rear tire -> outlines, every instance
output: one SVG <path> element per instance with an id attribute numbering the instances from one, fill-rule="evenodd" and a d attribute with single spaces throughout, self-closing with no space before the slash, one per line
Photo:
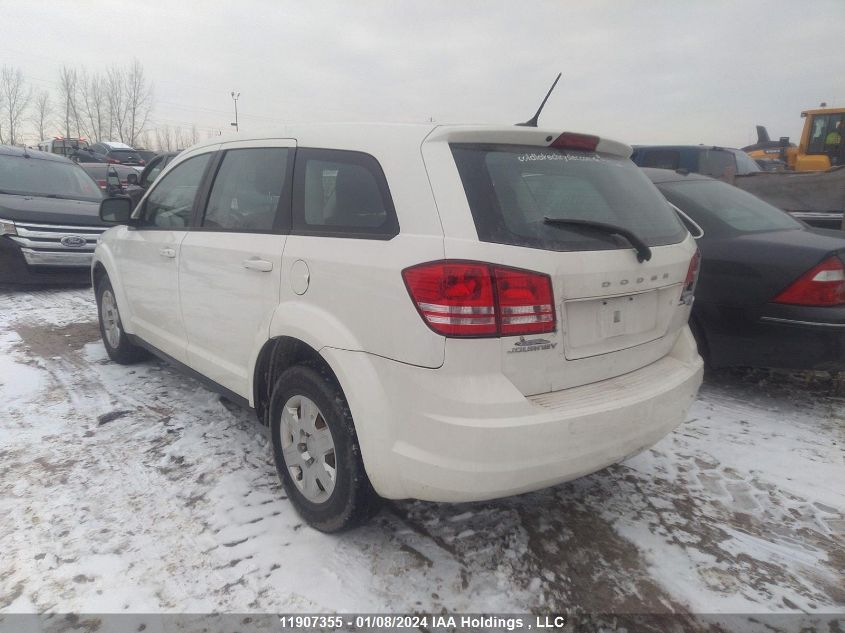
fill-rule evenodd
<path id="1" fill-rule="evenodd" d="M 110 359 L 119 364 L 127 365 L 142 361 L 150 355 L 145 350 L 131 343 L 122 326 L 114 291 L 109 279 L 105 276 L 99 284 L 96 291 L 100 332 L 104 346 Z"/>
<path id="2" fill-rule="evenodd" d="M 343 531 L 365 523 L 377 512 L 379 499 L 366 475 L 352 417 L 340 386 L 328 371 L 301 364 L 288 369 L 276 381 L 270 401 L 270 421 L 273 450 L 277 470 L 290 500 L 303 519 L 315 529 L 329 533 Z"/>

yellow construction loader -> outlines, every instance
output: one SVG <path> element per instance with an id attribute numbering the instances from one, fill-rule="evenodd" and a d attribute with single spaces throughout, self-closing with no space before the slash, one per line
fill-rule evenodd
<path id="1" fill-rule="evenodd" d="M 800 114 L 805 120 L 800 140 L 797 146 L 784 137 L 776 141 L 771 140 L 765 127 L 757 125 L 758 143 L 741 148 L 759 163 L 764 171 L 734 178 L 735 185 L 755 195 L 817 227 L 845 229 L 845 108 L 827 108 L 823 102 L 819 108 L 804 111 Z"/>
<path id="2" fill-rule="evenodd" d="M 805 121 L 800 140 L 797 146 L 789 142 L 787 136 L 773 142 L 764 126 L 757 126 L 758 142 L 742 149 L 758 162 L 770 160 L 782 161 L 788 170 L 803 172 L 808 171 L 824 171 L 838 165 L 845 165 L 845 108 L 828 108 L 823 103 L 821 108 L 802 111 L 801 116 Z"/>

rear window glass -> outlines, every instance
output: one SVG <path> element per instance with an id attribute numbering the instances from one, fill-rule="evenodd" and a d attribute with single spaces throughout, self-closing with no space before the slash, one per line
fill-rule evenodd
<path id="1" fill-rule="evenodd" d="M 682 182 L 661 183 L 659 187 L 666 197 L 699 224 L 715 229 L 720 225 L 729 227 L 735 231 L 750 232 L 796 229 L 802 225 L 785 212 L 738 188 L 723 182 L 712 180 L 691 180 Z"/>
<path id="2" fill-rule="evenodd" d="M 607 154 L 562 150 L 532 146 L 452 144 L 451 148 L 462 180 L 479 237 L 483 241 L 558 251 L 599 250 L 631 247 L 625 242 L 589 228 L 548 224 L 545 218 L 584 220 L 616 225 L 632 231 L 651 247 L 682 241 L 688 233 L 669 205 L 638 167 L 627 159 Z"/>
<path id="3" fill-rule="evenodd" d="M 736 160 L 733 154 L 725 150 L 703 149 L 699 154 L 699 162 L 698 173 L 704 174 L 716 178 L 721 178 L 730 174 L 736 174 Z"/>

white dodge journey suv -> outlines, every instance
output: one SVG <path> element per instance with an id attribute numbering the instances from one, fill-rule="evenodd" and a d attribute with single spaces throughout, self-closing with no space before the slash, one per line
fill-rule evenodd
<path id="1" fill-rule="evenodd" d="M 702 364 L 687 325 L 699 260 L 694 241 L 654 186 L 629 159 L 629 146 L 593 136 L 525 127 L 430 125 L 294 125 L 275 135 L 212 141 L 187 150 L 169 164 L 133 211 L 125 197 L 101 202 L 101 218 L 120 225 L 105 232 L 96 248 L 92 272 L 104 345 L 113 361 L 129 364 L 152 352 L 189 371 L 232 400 L 253 408 L 261 422 L 270 427 L 276 465 L 292 503 L 312 527 L 335 532 L 367 520 L 380 497 L 459 502 L 495 498 L 547 487 L 596 471 L 649 447 L 682 422 L 701 382 Z"/>

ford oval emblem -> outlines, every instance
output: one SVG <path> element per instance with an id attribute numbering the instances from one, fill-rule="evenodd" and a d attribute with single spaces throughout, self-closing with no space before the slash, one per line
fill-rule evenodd
<path id="1" fill-rule="evenodd" d="M 69 235 L 62 237 L 60 241 L 63 246 L 70 248 L 79 248 L 84 246 L 88 243 L 85 238 L 77 235 Z"/>

